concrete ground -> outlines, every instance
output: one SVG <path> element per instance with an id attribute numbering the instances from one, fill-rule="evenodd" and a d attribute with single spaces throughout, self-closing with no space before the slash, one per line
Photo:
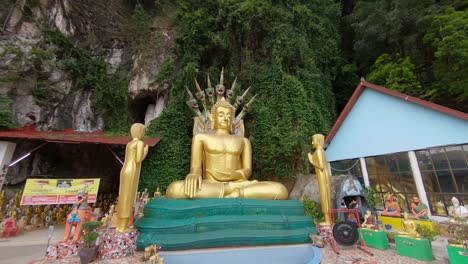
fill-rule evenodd
<path id="1" fill-rule="evenodd" d="M 44 229 L 22 232 L 17 236 L 13 236 L 9 238 L 0 238 L 0 264 L 27 264 L 34 260 L 39 260 L 44 258 L 46 252 L 48 241 L 48 229 L 44 228 Z M 59 242 L 63 238 L 64 230 L 64 225 L 54 226 L 54 229 L 50 241 L 51 244 Z"/>
<path id="2" fill-rule="evenodd" d="M 397 255 L 395 244 L 390 243 L 390 249 L 385 251 L 371 248 L 370 250 L 375 256 L 370 256 L 355 247 L 340 248 L 340 255 L 335 254 L 329 246 L 321 249 L 323 255 L 322 264 L 342 264 L 369 263 L 388 264 L 421 264 L 425 263 L 438 264 L 449 264 L 446 247 L 447 239 L 439 236 L 437 240 L 432 242 L 433 253 L 436 259 L 431 262 L 420 261 L 406 257 Z M 0 239 L 0 264 L 28 264 L 35 260 L 40 260 L 44 258 L 47 246 L 48 234 L 48 229 L 46 229 L 24 232 L 17 236 L 6 239 Z M 117 260 L 103 260 L 94 263 L 116 263 L 120 264 L 133 263 L 145 263 L 140 262 L 142 255 L 139 251 L 136 256 Z M 50 242 L 52 244 L 59 242 L 63 238 L 64 226 L 55 226 Z M 49 261 L 46 263 L 58 263 L 62 264 L 75 263 L 80 263 L 78 257 L 63 260 Z"/>

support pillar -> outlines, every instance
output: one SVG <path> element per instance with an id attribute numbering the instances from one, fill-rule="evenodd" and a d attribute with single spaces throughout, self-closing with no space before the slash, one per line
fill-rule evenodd
<path id="1" fill-rule="evenodd" d="M 8 170 L 8 166 L 12 159 L 16 145 L 16 144 L 11 142 L 5 141 L 0 141 L 0 192 L 2 188 L 6 177 L 6 174 Z"/>
<path id="2" fill-rule="evenodd" d="M 420 201 L 428 206 L 430 205 L 428 201 L 425 189 L 424 184 L 421 173 L 419 168 L 417 159 L 416 155 L 414 151 L 408 151 L 408 155 L 413 176 L 416 187 L 416 188 Z M 427 215 L 431 217 L 431 211 L 429 207 Z"/>
<path id="3" fill-rule="evenodd" d="M 368 187 L 370 187 L 370 182 L 368 173 L 367 169 L 367 165 L 365 159 L 366 158 L 361 157 L 360 160 L 361 171 L 363 176 L 365 186 Z"/>

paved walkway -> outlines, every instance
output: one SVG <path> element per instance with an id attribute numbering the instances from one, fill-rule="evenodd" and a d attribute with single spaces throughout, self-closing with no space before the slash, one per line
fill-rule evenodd
<path id="1" fill-rule="evenodd" d="M 44 229 L 22 232 L 18 236 L 14 236 L 7 239 L 3 238 L 0 238 L 0 264 L 26 264 L 34 260 L 43 259 L 46 252 L 48 240 L 48 229 L 44 228 Z M 51 244 L 59 242 L 63 238 L 64 226 L 54 226 L 50 242 Z"/>
<path id="2" fill-rule="evenodd" d="M 373 257 L 354 247 L 342 247 L 339 255 L 335 254 L 331 248 L 327 247 L 322 250 L 323 257 L 322 264 L 362 264 L 366 263 L 370 264 L 374 261 L 379 264 L 420 264 L 424 263 L 439 264 L 449 264 L 446 248 L 446 238 L 440 237 L 432 243 L 433 250 L 436 260 L 432 262 L 425 262 L 398 255 L 394 244 L 390 244 L 390 249 L 386 251 L 370 248 L 370 251 L 374 253 Z M 22 233 L 18 236 L 7 239 L 0 239 L 0 264 L 27 264 L 34 260 L 38 260 L 43 259 L 47 247 L 48 233 L 48 229 L 42 229 Z M 104 260 L 93 263 L 110 264 L 141 263 L 142 253 L 138 252 L 136 256 L 117 260 Z M 63 237 L 64 226 L 55 226 L 51 239 L 51 244 L 56 243 Z M 48 261 L 49 264 L 58 263 L 63 264 L 80 263 L 78 257 L 57 261 Z"/>

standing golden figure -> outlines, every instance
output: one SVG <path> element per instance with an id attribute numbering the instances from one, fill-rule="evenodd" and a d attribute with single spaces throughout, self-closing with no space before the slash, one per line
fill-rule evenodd
<path id="1" fill-rule="evenodd" d="M 252 149 L 250 141 L 242 135 L 234 134 L 234 130 L 241 124 L 242 128 L 237 131 L 243 131 L 242 118 L 248 111 L 253 99 L 245 105 L 240 114 L 235 119 L 235 108 L 224 97 L 223 77 L 221 72 L 220 84 L 216 85 L 219 99 L 210 109 L 204 109 L 205 114 L 209 116 L 209 119 L 196 117 L 195 123 L 203 123 L 201 127 L 205 127 L 203 133 L 196 134 L 192 140 L 190 173 L 186 176 L 185 180 L 173 182 L 166 190 L 166 197 L 178 199 L 195 198 L 249 198 L 279 200 L 288 198 L 288 192 L 285 186 L 278 182 L 249 180 L 252 172 Z M 199 109 L 194 103 L 191 95 L 192 109 Z M 197 90 L 202 91 L 197 82 Z M 203 100 L 204 108 L 208 102 Z M 209 88 L 212 84 L 208 80 Z M 234 91 L 235 83 L 231 90 Z M 213 129 L 208 129 L 208 124 Z"/>
<path id="2" fill-rule="evenodd" d="M 328 226 L 331 224 L 328 212 L 331 207 L 331 177 L 327 159 L 325 151 L 323 148 L 324 142 L 324 136 L 320 134 L 316 134 L 312 136 L 312 146 L 316 149 L 313 154 L 309 153 L 308 158 L 310 162 L 315 168 L 315 174 L 316 172 L 318 182 L 322 212 L 324 215 L 324 222 L 319 224 Z"/>
<path id="3" fill-rule="evenodd" d="M 120 175 L 120 180 L 119 197 L 117 207 L 117 232 L 128 232 L 128 225 L 132 217 L 134 204 L 135 199 L 140 175 L 141 164 L 147 155 L 148 151 L 148 145 L 143 140 L 146 128 L 142 123 L 134 123 L 131 128 L 131 135 L 133 139 L 127 144 L 125 154 L 125 160 Z"/>

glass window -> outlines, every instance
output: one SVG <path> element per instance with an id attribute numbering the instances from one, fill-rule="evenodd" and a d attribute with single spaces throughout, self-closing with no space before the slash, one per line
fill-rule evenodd
<path id="1" fill-rule="evenodd" d="M 407 171 L 407 172 L 411 171 L 411 168 L 408 155 L 407 153 L 398 153 L 396 155 L 398 162 L 399 170 L 400 172 Z"/>
<path id="2" fill-rule="evenodd" d="M 456 191 L 452 177 L 450 171 L 446 170 L 444 171 L 438 171 L 436 172 L 440 186 L 442 192 L 456 192 Z"/>
<path id="3" fill-rule="evenodd" d="M 402 172 L 400 175 L 400 182 L 403 186 L 403 190 L 404 192 L 413 193 L 417 193 L 416 187 L 412 173 L 406 172 Z"/>
<path id="4" fill-rule="evenodd" d="M 443 149 L 431 149 L 430 152 L 436 170 L 442 170 L 449 169 L 448 161 L 445 153 Z"/>
<path id="5" fill-rule="evenodd" d="M 460 146 L 456 146 L 452 147 L 447 147 L 445 148 L 448 158 L 451 168 L 452 169 L 463 169 L 467 168 L 467 165 L 465 157 L 463 150 Z"/>
<path id="6" fill-rule="evenodd" d="M 458 192 L 464 193 L 468 193 L 468 169 L 464 169 L 466 170 L 454 170 L 453 173 L 455 178 L 456 184 L 458 188 Z"/>
<path id="7" fill-rule="evenodd" d="M 440 192 L 440 190 L 435 173 L 436 172 L 430 171 L 426 171 L 422 172 L 423 181 L 424 183 L 426 192 Z"/>
<path id="8" fill-rule="evenodd" d="M 421 171 L 433 170 L 433 167 L 431 159 L 429 152 L 425 150 L 421 150 L 416 152 L 418 161 L 418 164 Z"/>

